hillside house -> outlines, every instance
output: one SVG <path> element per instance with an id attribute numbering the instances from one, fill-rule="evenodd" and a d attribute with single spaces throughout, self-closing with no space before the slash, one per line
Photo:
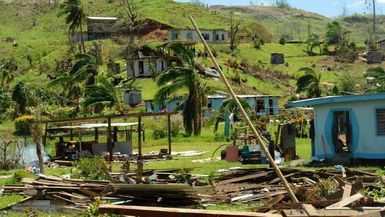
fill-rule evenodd
<path id="1" fill-rule="evenodd" d="M 278 102 L 279 96 L 263 95 L 238 95 L 238 97 L 243 99 L 247 101 L 253 109 L 258 115 L 276 115 L 279 111 L 278 106 Z M 170 101 L 165 105 L 158 105 L 152 100 L 145 100 L 146 112 L 150 112 L 157 113 L 168 111 L 169 112 L 175 111 L 175 110 L 183 101 L 183 99 L 175 99 Z M 206 106 L 206 110 L 204 112 L 204 117 L 210 117 L 215 110 L 219 110 L 223 103 L 228 97 L 221 95 L 215 95 L 213 96 L 208 96 L 208 102 Z"/>
<path id="2" fill-rule="evenodd" d="M 172 41 L 183 41 L 196 42 L 200 42 L 200 39 L 198 34 L 196 30 L 186 29 L 170 29 L 169 32 L 169 40 Z M 205 40 L 209 43 L 226 43 L 228 40 L 228 32 L 225 30 L 221 29 L 218 29 L 214 30 L 201 30 L 201 32 Z"/>
<path id="3" fill-rule="evenodd" d="M 168 59 L 164 56 L 163 56 L 161 52 L 158 52 L 152 49 L 147 46 L 143 46 L 143 47 L 139 49 L 135 52 L 135 56 L 131 59 L 128 60 L 127 65 L 127 75 L 130 77 L 149 77 L 153 76 L 154 73 L 160 73 L 166 70 L 170 64 Z M 129 61 L 133 61 L 134 69 L 133 73 L 130 66 L 130 65 Z"/>
<path id="4" fill-rule="evenodd" d="M 384 39 L 382 40 L 381 40 L 377 42 L 378 44 L 379 51 L 385 52 L 385 39 Z"/>
<path id="5" fill-rule="evenodd" d="M 349 163 L 349 161 L 363 159 L 385 159 L 385 94 L 373 94 L 371 95 L 339 96 L 334 96 L 304 100 L 294 102 L 287 105 L 288 108 L 303 107 L 310 107 L 314 108 L 314 144 L 312 144 L 313 152 L 318 159 L 327 159 L 332 161 Z"/>
<path id="6" fill-rule="evenodd" d="M 86 18 L 87 22 L 87 40 L 91 40 L 106 39 L 112 38 L 112 35 L 116 32 L 117 28 L 117 18 L 115 17 L 88 17 Z"/>

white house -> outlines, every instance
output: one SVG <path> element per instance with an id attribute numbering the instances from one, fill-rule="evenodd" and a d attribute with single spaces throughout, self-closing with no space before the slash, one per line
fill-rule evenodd
<path id="1" fill-rule="evenodd" d="M 196 30 L 188 29 L 170 29 L 169 32 L 169 40 L 172 41 L 185 41 L 196 42 L 200 42 L 200 38 Z M 220 29 L 216 29 L 212 30 L 201 30 L 202 35 L 207 42 L 210 43 L 226 43 L 228 40 L 228 33 L 226 30 Z"/>
<path id="2" fill-rule="evenodd" d="M 130 60 L 128 60 L 127 65 L 127 73 L 129 77 L 150 77 L 155 73 L 160 73 L 164 71 L 168 68 L 169 64 L 169 61 L 164 57 L 157 52 L 148 47 L 144 46 L 136 51 L 136 55 Z M 134 69 L 134 71 L 132 72 L 129 61 L 133 61 Z"/>
<path id="3" fill-rule="evenodd" d="M 238 95 L 239 98 L 243 99 L 248 102 L 251 108 L 259 115 L 277 115 L 279 110 L 278 105 L 279 96 L 265 95 Z M 146 100 L 145 102 L 146 108 L 146 112 L 151 112 L 158 113 L 166 110 L 170 112 L 175 111 L 178 106 L 183 103 L 183 99 L 174 99 L 167 102 L 166 105 L 161 105 L 155 104 L 153 100 Z M 219 110 L 224 102 L 228 97 L 221 95 L 215 95 L 213 96 L 207 96 L 207 108 L 204 112 L 205 117 L 210 117 L 215 110 Z"/>
<path id="4" fill-rule="evenodd" d="M 314 142 L 313 147 L 315 156 L 319 159 L 327 159 L 345 162 L 348 160 L 373 159 L 385 159 L 385 94 L 374 94 L 370 95 L 338 96 L 325 97 L 298 101 L 289 104 L 285 107 L 291 108 L 298 107 L 314 107 Z"/>

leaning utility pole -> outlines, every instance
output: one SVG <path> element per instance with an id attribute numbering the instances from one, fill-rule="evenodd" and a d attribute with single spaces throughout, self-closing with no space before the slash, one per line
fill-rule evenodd
<path id="1" fill-rule="evenodd" d="M 200 38 L 205 48 L 212 60 L 226 87 L 232 97 L 235 101 L 244 119 L 252 131 L 260 145 L 262 150 L 267 157 L 274 170 L 286 189 L 290 197 L 293 202 L 297 203 L 299 202 L 294 193 L 290 187 L 289 184 L 283 175 L 281 171 L 270 154 L 268 149 L 264 140 L 258 132 L 251 121 L 246 112 L 225 76 L 210 49 L 207 43 L 203 37 L 192 16 L 189 17 Z"/>
<path id="2" fill-rule="evenodd" d="M 373 6 L 373 35 L 375 38 L 376 30 L 376 0 L 373 0 L 373 4 L 372 2 Z"/>

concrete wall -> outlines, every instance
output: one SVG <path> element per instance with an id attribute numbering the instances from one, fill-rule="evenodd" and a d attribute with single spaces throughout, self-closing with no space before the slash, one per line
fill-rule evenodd
<path id="1" fill-rule="evenodd" d="M 169 31 L 169 40 L 173 41 L 178 40 L 185 41 L 200 42 L 200 39 L 198 33 L 194 30 L 180 30 L 174 29 Z M 227 31 L 223 30 L 201 30 L 202 34 L 205 38 L 208 43 L 226 43 L 228 40 L 228 35 Z"/>
<path id="2" fill-rule="evenodd" d="M 332 139 L 333 117 L 333 112 L 338 111 L 349 111 L 350 122 L 352 126 L 352 137 L 351 158 L 377 159 L 381 159 L 385 158 L 385 136 L 377 136 L 377 130 L 376 109 L 385 109 L 385 100 L 380 100 L 378 101 L 355 102 L 351 103 L 342 103 L 328 104 L 315 106 L 314 110 L 315 112 L 315 151 L 316 157 L 322 159 L 336 157 L 334 145 Z"/>
<path id="3" fill-rule="evenodd" d="M 165 59 L 161 58 L 144 58 L 140 59 L 134 60 L 134 65 L 135 77 L 148 77 L 152 76 L 151 65 L 156 66 L 156 69 L 158 73 L 160 73 L 164 71 L 168 68 L 168 63 Z M 139 67 L 141 60 L 143 63 L 143 73 L 140 73 Z M 127 72 L 130 77 L 131 75 L 129 72 L 129 70 L 131 69 L 127 68 Z M 163 66 L 162 64 L 163 62 Z"/>
<path id="4" fill-rule="evenodd" d="M 273 96 L 264 96 L 262 97 L 248 97 L 244 98 L 249 104 L 254 111 L 257 112 L 257 106 L 256 108 L 257 102 L 257 100 L 263 100 L 265 104 L 265 110 L 258 113 L 256 114 L 261 115 L 274 115 L 278 114 L 279 110 L 278 105 L 278 101 L 279 97 Z M 221 109 L 219 108 L 223 105 L 223 101 L 227 98 L 223 98 L 217 97 L 219 98 L 209 98 L 208 100 L 209 104 L 211 101 L 211 108 L 206 108 L 204 112 L 205 117 L 210 117 L 213 113 L 215 111 Z M 162 109 L 161 106 L 157 105 L 151 101 L 147 101 L 145 102 L 146 106 L 146 112 L 155 112 L 153 113 L 161 112 Z M 184 100 L 179 99 L 178 100 L 174 100 L 167 103 L 166 107 L 167 111 L 171 112 L 175 111 L 176 107 Z M 270 105 L 269 100 L 272 99 L 272 103 L 273 101 L 271 112 L 270 109 Z"/>

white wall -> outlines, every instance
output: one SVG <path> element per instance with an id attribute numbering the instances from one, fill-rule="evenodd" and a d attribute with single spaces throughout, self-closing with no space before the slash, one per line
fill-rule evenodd
<path id="1" fill-rule="evenodd" d="M 134 65 L 135 75 L 137 77 L 147 77 L 152 76 L 151 67 L 150 67 L 152 63 L 157 68 L 157 72 L 160 73 L 164 71 L 168 68 L 168 65 L 166 60 L 162 58 L 144 58 L 139 60 L 139 59 L 134 61 Z M 143 61 L 143 68 L 144 66 L 143 74 L 139 74 L 139 62 L 142 61 Z M 162 63 L 163 62 L 164 67 L 162 70 Z"/>
<path id="2" fill-rule="evenodd" d="M 169 40 L 174 40 L 173 38 L 173 34 L 175 33 L 178 34 L 178 39 L 176 39 L 176 40 L 189 41 L 196 42 L 200 42 L 200 38 L 198 34 L 195 30 L 175 30 L 175 29 L 169 31 Z M 203 30 L 201 31 L 202 35 L 208 34 L 209 38 L 206 41 L 210 43 L 223 43 L 227 42 L 228 38 L 228 34 L 227 31 L 221 30 Z M 217 39 L 216 37 L 217 33 L 219 36 L 219 40 L 215 40 Z M 188 38 L 188 34 L 191 34 L 192 38 Z M 224 36 L 224 40 L 222 40 L 222 33 Z"/>
<path id="3" fill-rule="evenodd" d="M 326 156 L 333 157 L 334 155 L 334 147 L 331 136 L 332 134 L 332 121 L 330 116 L 332 111 L 343 110 L 351 110 L 350 117 L 353 132 L 352 139 L 353 146 L 351 156 L 354 158 L 369 158 L 374 159 L 385 158 L 385 136 L 377 136 L 377 130 L 376 109 L 385 109 L 385 100 L 381 100 L 377 101 L 373 101 L 345 103 L 338 103 L 323 105 L 319 105 L 314 107 L 315 115 L 315 132 L 316 156 L 323 159 L 326 151 Z"/>

